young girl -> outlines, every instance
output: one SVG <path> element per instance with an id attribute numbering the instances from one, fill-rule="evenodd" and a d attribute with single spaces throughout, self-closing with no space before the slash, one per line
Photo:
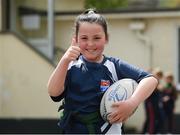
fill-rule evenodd
<path id="1" fill-rule="evenodd" d="M 71 45 L 61 59 L 56 68 L 52 74 L 49 79 L 48 86 L 48 90 L 49 94 L 54 101 L 60 101 L 63 97 L 65 101 L 63 115 L 60 120 L 59 125 L 63 133 L 71 134 L 74 133 L 79 134 L 81 133 L 86 134 L 90 133 L 94 134 L 98 134 L 105 133 L 101 131 L 101 127 L 104 123 L 103 119 L 101 118 L 99 109 L 102 96 L 107 88 L 116 81 L 125 78 L 130 78 L 136 80 L 139 84 L 131 98 L 125 101 L 114 103 L 113 106 L 116 110 L 109 115 L 109 122 L 111 123 L 124 122 L 128 118 L 141 102 L 143 102 L 154 90 L 158 83 L 157 79 L 150 74 L 119 59 L 114 58 L 103 55 L 104 48 L 108 42 L 108 38 L 107 25 L 105 18 L 94 10 L 90 9 L 78 16 L 75 22 L 75 36 L 73 37 Z M 106 89 L 104 89 L 104 84 L 106 84 Z"/>

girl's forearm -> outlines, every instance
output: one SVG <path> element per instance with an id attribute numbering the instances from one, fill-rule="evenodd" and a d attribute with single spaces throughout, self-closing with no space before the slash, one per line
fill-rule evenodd
<path id="1" fill-rule="evenodd" d="M 132 101 L 131 103 L 135 106 L 137 106 L 142 102 L 148 97 L 150 96 L 157 86 L 158 85 L 158 81 L 155 77 L 151 76 L 152 77 L 143 78 L 145 79 L 141 80 L 135 91 L 131 97 L 130 100 Z"/>
<path id="2" fill-rule="evenodd" d="M 64 90 L 64 85 L 67 72 L 68 68 L 69 62 L 68 62 L 64 59 L 62 58 L 53 72 L 50 77 L 47 85 L 48 89 L 48 92 L 50 96 L 59 96 Z"/>

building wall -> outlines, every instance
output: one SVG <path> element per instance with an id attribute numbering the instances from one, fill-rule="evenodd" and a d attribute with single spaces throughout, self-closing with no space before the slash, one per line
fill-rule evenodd
<path id="1" fill-rule="evenodd" d="M 40 27 L 36 29 L 24 29 L 22 25 L 23 24 L 22 17 L 17 14 L 16 15 L 16 26 L 15 26 L 17 31 L 21 33 L 24 37 L 31 39 L 33 38 L 38 39 L 43 38 L 47 38 L 48 32 L 47 20 L 47 16 L 39 16 L 40 18 Z M 83 6 L 84 0 L 54 0 L 54 7 L 55 11 L 76 11 L 83 10 L 84 8 L 84 4 Z M 16 11 L 15 11 L 16 13 L 18 8 L 22 6 L 24 7 L 28 7 L 34 9 L 45 11 L 47 11 L 47 1 L 49 0 L 16 0 L 15 4 L 12 5 L 16 7 Z M 60 27 L 56 25 L 55 27 Z"/>
<path id="2" fill-rule="evenodd" d="M 37 9 L 46 10 L 47 8 L 47 1 L 49 0 L 37 0 L 39 1 L 33 0 L 16 0 L 16 2 L 15 2 L 17 6 L 29 7 L 30 8 Z"/>
<path id="3" fill-rule="evenodd" d="M 59 103 L 57 104 L 52 101 L 49 96 L 46 87 L 48 79 L 54 68 L 53 66 L 46 61 L 35 52 L 22 42 L 12 35 L 0 35 L 0 39 L 1 43 L 0 48 L 1 54 L 0 52 L 1 66 L 0 79 L 2 80 L 1 89 L 0 99 L 1 103 L 0 117 L 3 118 L 53 118 L 53 117 L 57 118 L 59 115 L 57 111 L 56 111 L 58 107 Z"/>
<path id="4" fill-rule="evenodd" d="M 80 10 L 84 9 L 84 0 L 54 0 L 55 5 L 54 3 L 55 12 L 56 11 L 69 11 Z M 36 9 L 47 10 L 47 1 L 49 0 L 37 0 L 39 1 L 35 0 L 16 0 L 17 5 L 20 6 L 30 7 Z"/>
<path id="5" fill-rule="evenodd" d="M 174 71 L 173 68 L 175 59 L 176 61 L 175 54 L 178 52 L 174 52 L 177 45 L 177 36 L 176 29 L 177 31 L 176 25 L 180 20 L 180 18 L 175 19 L 175 18 L 170 19 L 166 18 L 167 19 L 158 19 L 151 21 L 149 21 L 149 28 L 148 32 L 150 37 L 151 37 L 153 47 L 155 56 L 154 54 L 153 58 L 154 62 L 154 66 L 159 66 L 166 71 L 168 70 L 173 71 Z M 175 75 L 175 72 L 174 73 Z"/>
<path id="6" fill-rule="evenodd" d="M 55 11 L 72 11 L 79 10 L 77 11 L 84 9 L 84 1 L 86 0 L 55 0 Z"/>
<path id="7" fill-rule="evenodd" d="M 129 26 L 131 22 L 131 20 L 127 19 L 121 20 L 123 19 L 116 19 L 110 20 L 109 18 L 108 22 L 109 26 L 109 43 L 106 48 L 105 53 L 106 54 L 109 56 L 117 57 L 130 63 L 145 69 L 148 69 L 148 51 L 141 41 L 137 40 L 136 35 L 130 30 Z"/>

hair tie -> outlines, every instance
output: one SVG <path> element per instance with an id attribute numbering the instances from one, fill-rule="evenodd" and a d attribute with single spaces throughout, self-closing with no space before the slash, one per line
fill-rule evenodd
<path id="1" fill-rule="evenodd" d="M 89 14 L 93 14 L 96 13 L 92 10 L 91 10 L 87 13 Z"/>

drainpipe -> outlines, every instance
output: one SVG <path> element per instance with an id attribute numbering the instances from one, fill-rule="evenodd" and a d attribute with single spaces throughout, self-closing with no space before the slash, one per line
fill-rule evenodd
<path id="1" fill-rule="evenodd" d="M 55 32 L 54 27 L 54 0 L 47 0 L 48 6 L 47 4 L 48 8 L 47 6 L 48 10 L 48 43 L 50 54 L 50 59 L 53 60 L 54 58 L 54 48 L 55 42 L 54 44 L 55 38 L 55 37 L 54 30 Z"/>
<path id="2" fill-rule="evenodd" d="M 3 4 L 2 0 L 0 0 L 0 32 L 1 32 L 3 28 L 2 29 L 3 23 L 3 8 L 2 4 Z"/>
<path id="3" fill-rule="evenodd" d="M 149 68 L 152 69 L 153 67 L 153 58 L 152 60 L 153 56 L 153 48 L 151 39 L 146 35 L 143 33 L 145 29 L 145 27 L 146 27 L 144 22 L 140 20 L 141 21 L 137 20 L 139 21 L 135 21 L 131 23 L 129 27 L 130 27 L 130 28 L 135 34 L 139 41 L 140 40 L 143 44 L 144 46 L 148 48 L 149 52 Z"/>

